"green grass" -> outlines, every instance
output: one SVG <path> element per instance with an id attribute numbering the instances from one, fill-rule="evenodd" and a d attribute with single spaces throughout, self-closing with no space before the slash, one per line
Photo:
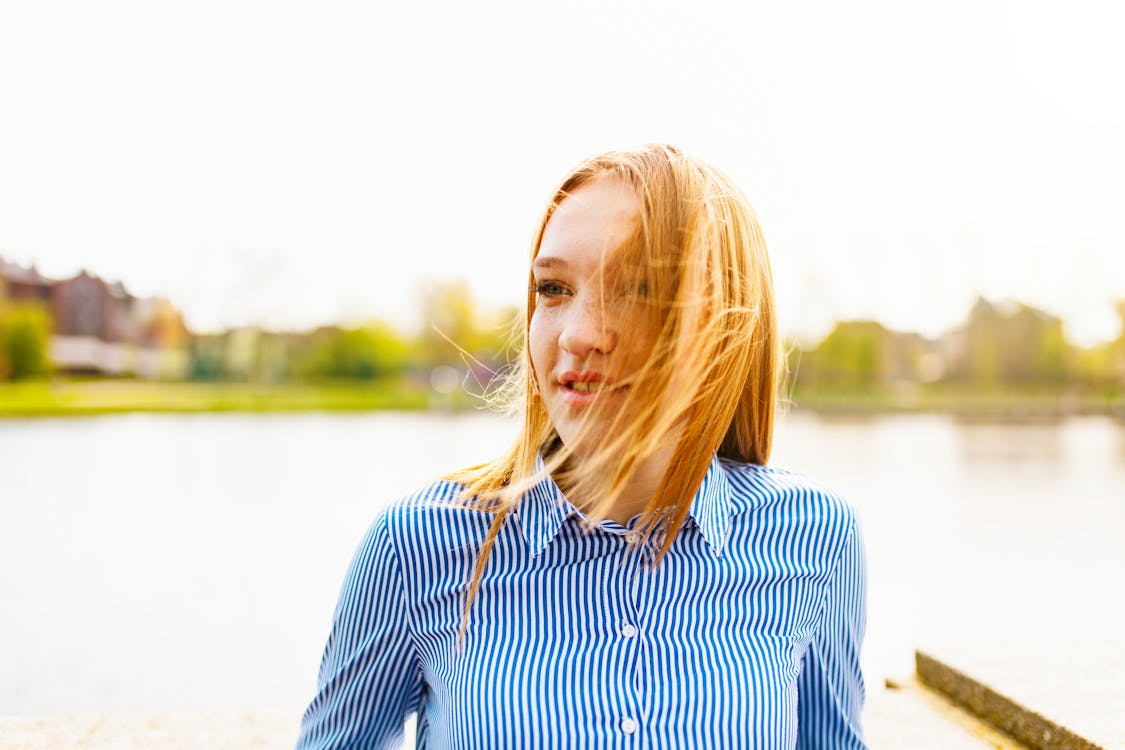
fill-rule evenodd
<path id="1" fill-rule="evenodd" d="M 233 383 L 179 383 L 130 380 L 55 380 L 42 382 L 0 383 L 0 417 L 73 416 L 139 412 L 170 413 L 221 412 L 270 412 L 412 410 L 424 410 L 437 407 L 458 409 L 478 407 L 481 402 L 465 392 L 442 398 L 424 390 L 401 383 L 298 385 L 267 386 Z"/>
<path id="2" fill-rule="evenodd" d="M 0 384 L 0 417 L 74 416 L 140 412 L 171 413 L 222 412 L 302 412 L 313 411 L 358 412 L 385 410 L 470 409 L 482 407 L 482 400 L 462 390 L 443 398 L 422 387 L 403 381 L 301 385 L 291 384 L 270 386 L 236 383 L 190 383 L 131 380 L 58 380 Z M 853 414 L 936 412 L 1001 419 L 1050 418 L 1074 414 L 1108 414 L 1125 418 L 1125 389 L 1114 387 L 1082 390 L 1072 387 L 972 387 L 937 384 L 867 389 L 794 389 L 789 398 L 793 410 Z"/>
<path id="3" fill-rule="evenodd" d="M 1011 384 L 976 385 L 938 383 L 934 384 L 909 384 L 897 387 L 887 386 L 865 389 L 832 388 L 824 389 L 794 388 L 788 399 L 794 409 L 824 412 L 857 413 L 900 413 L 933 412 L 994 418 L 1049 418 L 1079 414 L 1103 414 L 1125 417 L 1125 391 L 1115 386 L 1083 388 L 1075 385 L 1048 386 Z"/>

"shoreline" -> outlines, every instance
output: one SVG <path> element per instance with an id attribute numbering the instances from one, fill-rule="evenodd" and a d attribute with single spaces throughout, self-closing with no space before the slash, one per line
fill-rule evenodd
<path id="1" fill-rule="evenodd" d="M 338 383 L 269 385 L 237 383 L 169 382 L 126 380 L 56 380 L 0 384 L 0 418 L 75 417 L 136 413 L 173 414 L 208 413 L 264 413 L 422 411 L 469 412 L 487 409 L 486 398 L 463 388 L 444 395 L 406 382 Z M 1073 388 L 1004 388 L 903 387 L 864 391 L 792 391 L 783 397 L 784 411 L 845 418 L 905 414 L 946 414 L 966 419 L 1013 422 L 1043 422 L 1078 416 L 1103 416 L 1125 421 L 1125 391 L 1083 392 Z"/>

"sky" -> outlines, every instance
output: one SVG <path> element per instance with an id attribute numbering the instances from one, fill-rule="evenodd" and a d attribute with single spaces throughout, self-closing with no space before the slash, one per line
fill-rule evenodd
<path id="1" fill-rule="evenodd" d="M 1072 340 L 1089 345 L 1118 335 L 1114 301 L 1125 298 L 1125 44 L 1125 11 L 1119 3 L 953 2 L 551 2 L 308 3 L 262 2 L 110 2 L 0 2 L 0 255 L 60 278 L 86 268 L 143 296 L 167 296 L 199 331 L 249 324 L 288 329 L 383 318 L 407 329 L 415 325 L 427 280 L 465 280 L 483 305 L 516 305 L 524 295 L 529 244 L 551 190 L 573 164 L 597 152 L 652 142 L 674 142 L 730 174 L 752 201 L 769 243 L 783 332 L 813 342 L 839 319 L 867 319 L 932 336 L 962 321 L 976 296 L 1024 301 L 1063 317 Z"/>

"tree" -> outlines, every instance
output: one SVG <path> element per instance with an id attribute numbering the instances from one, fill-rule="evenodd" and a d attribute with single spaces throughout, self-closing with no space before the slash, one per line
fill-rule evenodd
<path id="1" fill-rule="evenodd" d="M 1118 337 L 1108 345 L 1109 353 L 1109 373 L 1110 378 L 1125 384 L 1125 299 L 1118 300 L 1117 307 L 1121 328 Z"/>
<path id="2" fill-rule="evenodd" d="M 886 365 L 888 332 L 881 324 L 871 321 L 844 321 L 838 323 L 823 341 L 811 352 L 806 355 L 807 363 L 801 362 L 800 367 L 810 369 L 809 379 L 820 382 L 865 387 L 870 387 L 882 379 Z"/>
<path id="3" fill-rule="evenodd" d="M 420 338 L 420 363 L 430 367 L 441 365 L 472 369 L 474 379 L 488 381 L 490 374 L 508 363 L 519 348 L 522 331 L 514 331 L 514 322 L 520 318 L 518 310 L 510 307 L 494 310 L 483 310 L 477 306 L 467 282 L 459 280 L 451 282 L 434 282 L 426 291 L 423 303 L 423 327 Z"/>
<path id="4" fill-rule="evenodd" d="M 51 365 L 49 355 L 50 319 L 45 309 L 39 305 L 22 304 L 0 307 L 0 379 L 25 379 L 45 376 L 49 373 Z"/>
<path id="5" fill-rule="evenodd" d="M 409 345 L 397 331 L 382 322 L 376 321 L 355 329 L 327 328 L 321 329 L 312 335 L 309 349 L 293 364 L 297 374 L 307 377 L 316 378 L 371 380 L 396 375 L 402 372 L 407 364 Z"/>

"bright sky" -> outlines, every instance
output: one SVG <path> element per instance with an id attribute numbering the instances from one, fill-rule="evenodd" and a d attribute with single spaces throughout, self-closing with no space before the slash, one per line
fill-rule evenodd
<path id="1" fill-rule="evenodd" d="M 573 162 L 606 148 L 669 140 L 731 173 L 755 205 L 771 247 L 783 330 L 808 339 L 824 333 L 833 319 L 865 317 L 932 335 L 962 320 L 976 294 L 1024 300 L 1065 317 L 1071 337 L 1086 344 L 1117 335 L 1113 301 L 1125 297 L 1125 44 L 1121 3 L 943 2 L 528 2 L 222 2 L 11 2 L 0 5 L 0 255 L 60 277 L 86 267 L 141 294 L 170 296 L 197 330 L 247 323 L 289 328 L 378 316 L 406 325 L 413 323 L 424 278 L 466 279 L 484 304 L 517 304 L 524 293 L 528 242 L 551 189 Z"/>

